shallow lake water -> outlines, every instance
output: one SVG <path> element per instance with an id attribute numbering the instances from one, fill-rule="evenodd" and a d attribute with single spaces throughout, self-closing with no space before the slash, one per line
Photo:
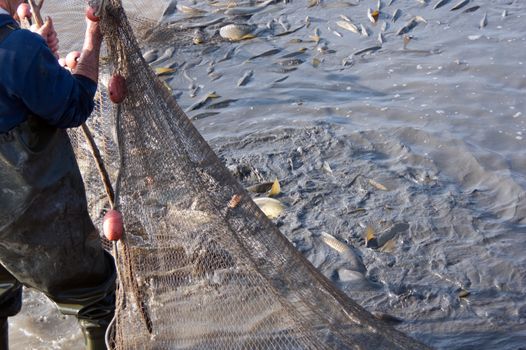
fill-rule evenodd
<path id="1" fill-rule="evenodd" d="M 525 349 L 526 339 L 526 69 L 526 2 L 518 0 L 473 0 L 459 10 L 451 10 L 459 1 L 452 1 L 435 9 L 437 1 L 398 0 L 382 2 L 376 25 L 367 18 L 367 9 L 377 7 L 377 1 L 319 1 L 292 1 L 272 3 L 249 17 L 231 17 L 212 11 L 217 8 L 206 2 L 178 1 L 182 4 L 207 11 L 198 19 L 172 8 L 165 12 L 162 21 L 204 22 L 222 17 L 222 22 L 205 28 L 203 45 L 181 45 L 176 35 L 162 41 L 144 41 L 144 52 L 150 54 L 152 67 L 177 67 L 176 73 L 163 77 L 195 125 L 236 176 L 247 186 L 262 180 L 280 179 L 283 192 L 278 199 L 287 206 L 275 224 L 317 268 L 368 310 L 387 313 L 403 320 L 397 328 L 433 347 L 441 349 Z M 27 291 L 24 311 L 10 322 L 13 349 L 77 349 L 82 342 L 74 319 L 60 316 L 49 302 L 35 292 Z M 367 268 L 363 284 L 346 282 L 344 273 L 349 264 L 321 240 L 323 231 L 351 245 Z M 218 39 L 217 29 L 228 23 L 254 23 L 256 38 L 235 42 Z M 367 28 L 368 36 L 341 28 L 342 15 Z M 367 248 L 363 237 L 368 226 L 375 232 L 381 247 Z M 404 35 L 396 33 L 417 15 L 417 24 Z M 200 106 L 195 104 L 213 91 L 221 97 L 209 99 Z M 165 7 L 152 10 L 150 18 L 161 18 Z M 75 24 L 58 23 L 67 34 Z M 74 46 L 74 42 L 63 41 L 63 47 Z"/>

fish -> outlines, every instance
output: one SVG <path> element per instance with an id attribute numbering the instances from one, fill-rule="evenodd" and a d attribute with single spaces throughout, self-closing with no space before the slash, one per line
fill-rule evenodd
<path id="1" fill-rule="evenodd" d="M 434 5 L 433 9 L 437 9 L 445 5 L 451 1 L 449 0 L 440 0 Z"/>
<path id="2" fill-rule="evenodd" d="M 308 49 L 305 47 L 303 47 L 295 51 L 284 55 L 280 57 L 282 59 L 295 57 L 301 55 L 307 51 Z"/>
<path id="3" fill-rule="evenodd" d="M 396 9 L 395 9 L 392 15 L 392 22 L 396 22 L 396 21 L 399 17 L 401 13 L 401 12 L 398 8 Z"/>
<path id="4" fill-rule="evenodd" d="M 384 43 L 385 41 L 385 40 L 382 33 L 380 33 L 382 32 L 378 33 L 377 40 L 380 45 Z"/>
<path id="5" fill-rule="evenodd" d="M 240 24 L 229 24 L 221 27 L 219 33 L 222 38 L 232 41 L 239 41 L 250 38 L 254 38 L 253 34 L 251 37 L 252 32 L 256 29 L 256 25 Z"/>
<path id="6" fill-rule="evenodd" d="M 253 7 L 242 7 L 227 9 L 224 13 L 229 16 L 242 16 L 251 15 L 256 13 L 262 10 L 269 5 L 275 1 L 273 0 L 268 0 L 266 1 Z"/>
<path id="7" fill-rule="evenodd" d="M 337 36 L 341 38 L 342 36 L 343 38 L 342 34 L 335 30 L 331 30 L 332 33 Z"/>
<path id="8" fill-rule="evenodd" d="M 289 76 L 288 75 L 283 77 L 282 77 L 275 80 L 274 83 L 278 83 L 283 81 L 287 79 L 288 79 Z"/>
<path id="9" fill-rule="evenodd" d="M 216 91 L 212 91 L 210 92 L 200 100 L 188 107 L 185 111 L 188 112 L 198 109 L 202 107 L 209 101 L 212 99 L 221 97 L 214 92 Z"/>
<path id="10" fill-rule="evenodd" d="M 275 196 L 281 193 L 281 187 L 279 182 L 277 178 L 276 178 L 272 184 L 272 185 L 269 191 L 268 192 L 268 196 L 270 197 Z"/>
<path id="11" fill-rule="evenodd" d="M 358 34 L 360 33 L 358 27 L 351 22 L 349 21 L 337 21 L 336 24 L 342 28 L 347 30 Z"/>
<path id="12" fill-rule="evenodd" d="M 284 31 L 288 31 L 290 30 L 291 26 L 286 17 L 286 16 L 283 15 L 278 18 L 278 23 L 280 24 Z"/>
<path id="13" fill-rule="evenodd" d="M 220 79 L 223 75 L 222 73 L 214 72 L 208 74 L 211 80 L 214 81 Z"/>
<path id="14" fill-rule="evenodd" d="M 231 104 L 238 101 L 237 99 L 228 99 L 221 101 L 211 104 L 206 107 L 206 109 L 219 109 L 228 107 Z"/>
<path id="15" fill-rule="evenodd" d="M 363 36 L 364 36 L 368 37 L 369 35 L 369 31 L 367 27 L 366 27 L 362 24 L 360 24 L 360 31 L 362 35 Z"/>
<path id="16" fill-rule="evenodd" d="M 463 11 L 463 13 L 469 13 L 474 12 L 480 8 L 480 6 L 476 5 L 477 6 L 473 6 L 468 8 Z"/>
<path id="17" fill-rule="evenodd" d="M 144 60 L 148 63 L 150 63 L 158 59 L 158 50 L 154 49 L 152 50 L 150 50 L 144 53 L 143 56 Z"/>
<path id="18" fill-rule="evenodd" d="M 307 7 L 310 8 L 316 6 L 320 4 L 320 0 L 308 0 L 308 2 Z"/>
<path id="19" fill-rule="evenodd" d="M 479 28 L 481 29 L 485 27 L 487 24 L 487 13 L 484 13 L 484 14 L 479 24 Z"/>
<path id="20" fill-rule="evenodd" d="M 365 266 L 361 260 L 361 259 L 354 251 L 351 247 L 337 239 L 337 238 L 325 232 L 321 232 L 321 240 L 330 247 L 336 251 L 345 258 L 348 259 L 351 264 L 353 270 L 362 273 L 364 273 L 366 270 Z"/>
<path id="21" fill-rule="evenodd" d="M 312 36 L 310 36 L 310 39 L 315 42 L 318 43 L 321 39 L 320 35 L 320 31 L 319 28 L 315 28 Z"/>
<path id="22" fill-rule="evenodd" d="M 159 76 L 168 75 L 172 74 L 176 72 L 176 70 L 175 68 L 165 67 L 158 67 L 154 69 L 156 75 Z"/>
<path id="23" fill-rule="evenodd" d="M 394 325 L 395 324 L 399 324 L 404 322 L 404 320 L 400 318 L 389 314 L 376 311 L 372 311 L 373 316 L 377 318 L 377 319 Z"/>
<path id="24" fill-rule="evenodd" d="M 237 85 L 238 87 L 246 85 L 250 80 L 252 77 L 254 73 L 254 71 L 252 70 L 247 70 L 243 75 L 238 81 Z"/>
<path id="25" fill-rule="evenodd" d="M 384 185 L 372 179 L 368 179 L 369 184 L 375 188 L 379 190 L 386 191 L 388 190 Z"/>
<path id="26" fill-rule="evenodd" d="M 371 52 L 372 52 L 376 51 L 382 48 L 382 46 L 374 46 L 366 48 L 357 51 L 352 54 L 355 56 L 366 53 Z"/>
<path id="27" fill-rule="evenodd" d="M 268 218 L 273 219 L 277 218 L 281 214 L 285 208 L 281 202 L 275 199 L 270 198 L 266 197 L 262 197 L 260 198 L 254 198 L 253 200 L 254 202 Z"/>
<path id="28" fill-rule="evenodd" d="M 272 186 L 273 186 L 274 182 L 270 181 L 272 182 L 266 182 L 260 183 L 247 187 L 247 191 L 254 193 L 265 193 L 271 190 Z"/>
<path id="29" fill-rule="evenodd" d="M 221 113 L 217 112 L 204 112 L 195 115 L 190 118 L 190 119 L 194 121 L 204 119 Z"/>
<path id="30" fill-rule="evenodd" d="M 471 1 L 469 0 L 461 0 L 461 1 L 454 5 L 451 9 L 451 11 L 454 11 L 460 9 L 466 5 Z"/>
<path id="31" fill-rule="evenodd" d="M 188 15 L 193 16 L 197 16 L 205 14 L 206 13 L 208 13 L 204 10 L 199 9 L 184 5 L 181 5 L 177 4 L 176 7 L 177 10 L 182 13 Z"/>
<path id="32" fill-rule="evenodd" d="M 502 18 L 505 18 L 507 15 L 507 10 L 503 10 L 502 14 L 501 15 Z"/>
<path id="33" fill-rule="evenodd" d="M 368 8 L 367 13 L 367 15 L 369 19 L 373 24 L 376 23 L 379 15 L 379 11 L 377 10 L 372 11 L 370 8 Z"/>
<path id="34" fill-rule="evenodd" d="M 218 60 L 218 62 L 222 62 L 231 59 L 236 49 L 236 47 L 233 47 L 229 49 L 222 58 Z"/>
<path id="35" fill-rule="evenodd" d="M 365 233 L 365 237 L 366 247 L 375 249 L 378 248 L 378 241 L 375 234 L 374 230 L 371 226 L 367 226 Z"/>
<path id="36" fill-rule="evenodd" d="M 192 23 L 185 23 L 181 25 L 181 29 L 188 29 L 201 28 L 208 27 L 221 22 L 225 19 L 223 18 L 215 18 L 217 19 L 209 20 L 211 21 Z"/>
<path id="37" fill-rule="evenodd" d="M 405 34 L 409 32 L 413 29 L 421 22 L 428 23 L 423 18 L 419 16 L 415 16 L 404 25 L 403 27 L 398 30 L 396 34 L 399 35 Z"/>
<path id="38" fill-rule="evenodd" d="M 264 52 L 251 57 L 247 60 L 253 60 L 258 58 L 271 56 L 276 54 L 282 51 L 282 50 L 278 48 L 273 48 L 275 49 L 271 49 Z"/>
<path id="39" fill-rule="evenodd" d="M 276 37 L 288 35 L 292 33 L 294 33 L 299 30 L 306 26 L 304 25 L 306 24 L 302 24 L 297 27 L 289 30 L 288 31 L 284 31 L 280 33 L 275 34 Z"/>
<path id="40" fill-rule="evenodd" d="M 205 39 L 204 33 L 199 29 L 196 29 L 194 32 L 193 36 L 192 41 L 195 45 L 198 45 L 204 43 Z"/>

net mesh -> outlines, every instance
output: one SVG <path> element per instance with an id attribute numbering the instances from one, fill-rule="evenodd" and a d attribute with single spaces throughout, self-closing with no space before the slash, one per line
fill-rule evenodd
<path id="1" fill-rule="evenodd" d="M 421 349 L 425 347 L 374 317 L 336 288 L 304 258 L 257 207 L 243 188 L 227 170 L 178 105 L 170 90 L 161 82 L 143 58 L 136 36 L 138 31 L 151 34 L 167 30 L 167 26 L 151 31 L 157 22 L 132 11 L 125 13 L 120 0 L 107 0 L 101 25 L 105 36 L 106 49 L 103 55 L 102 84 L 110 74 L 119 73 L 127 79 L 128 97 L 119 105 L 112 105 L 102 87 L 96 95 L 97 107 L 89 123 L 115 188 L 117 208 L 124 214 L 126 235 L 114 248 L 119 273 L 119 284 L 113 347 L 117 349 L 343 349 L 349 348 Z M 79 130 L 72 130 L 71 135 L 83 173 L 94 220 L 98 221 L 109 205 L 87 146 Z M 82 14 L 85 3 L 79 0 L 66 5 L 50 2 L 49 7 L 57 6 L 64 15 L 71 13 Z M 186 32 L 180 29 L 176 34 L 184 42 Z"/>

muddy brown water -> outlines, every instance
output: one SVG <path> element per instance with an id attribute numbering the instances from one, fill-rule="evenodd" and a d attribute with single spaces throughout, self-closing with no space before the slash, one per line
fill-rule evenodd
<path id="1" fill-rule="evenodd" d="M 404 320 L 395 327 L 438 349 L 522 349 L 526 343 L 526 94 L 526 3 L 518 0 L 473 0 L 459 10 L 451 11 L 457 0 L 434 10 L 435 0 L 424 3 L 414 0 L 381 1 L 380 20 L 374 25 L 367 17 L 367 8 L 376 8 L 376 1 L 321 1 L 318 6 L 307 7 L 308 1 L 277 2 L 249 17 L 230 17 L 214 12 L 208 3 L 177 2 L 209 11 L 202 18 L 190 18 L 181 12 L 168 10 L 162 21 L 206 22 L 220 18 L 223 22 L 204 28 L 204 45 L 180 44 L 191 37 L 144 43 L 155 67 L 177 67 L 176 73 L 163 77 L 197 127 L 240 181 L 247 186 L 279 178 L 284 192 L 277 198 L 287 206 L 283 214 L 275 221 L 285 235 L 319 269 L 366 309 L 390 314 Z M 73 319 L 58 315 L 51 304 L 35 292 L 28 291 L 23 312 L 11 321 L 13 348 L 66 349 L 79 347 L 82 342 Z M 345 277 L 350 263 L 320 240 L 323 231 L 350 245 L 366 266 L 365 279 L 349 281 Z M 217 30 L 226 23 L 249 23 L 258 26 L 256 38 L 233 43 L 217 38 Z M 336 24 L 342 14 L 368 28 L 368 37 L 341 28 Z M 411 37 L 406 46 L 397 31 L 417 15 L 425 18 L 406 34 Z M 369 225 L 375 232 L 382 247 L 375 249 L 365 247 L 364 232 Z M 212 91 L 219 95 L 193 110 L 194 105 Z M 253 75 L 242 85 L 238 81 L 251 70 Z M 401 10 L 398 20 L 392 21 L 395 8 Z M 163 9 L 157 9 L 150 17 L 161 17 Z M 320 42 L 312 42 L 317 27 Z M 378 43 L 378 33 L 382 33 L 384 44 Z M 374 48 L 358 55 L 353 54 L 367 48 Z"/>

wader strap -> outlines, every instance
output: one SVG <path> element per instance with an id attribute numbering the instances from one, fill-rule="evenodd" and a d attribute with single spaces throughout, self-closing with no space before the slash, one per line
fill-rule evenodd
<path id="1" fill-rule="evenodd" d="M 8 24 L 1 27 L 0 28 L 0 43 L 2 43 L 4 39 L 8 37 L 12 32 L 20 28 L 17 28 L 19 27 L 9 24 Z"/>

